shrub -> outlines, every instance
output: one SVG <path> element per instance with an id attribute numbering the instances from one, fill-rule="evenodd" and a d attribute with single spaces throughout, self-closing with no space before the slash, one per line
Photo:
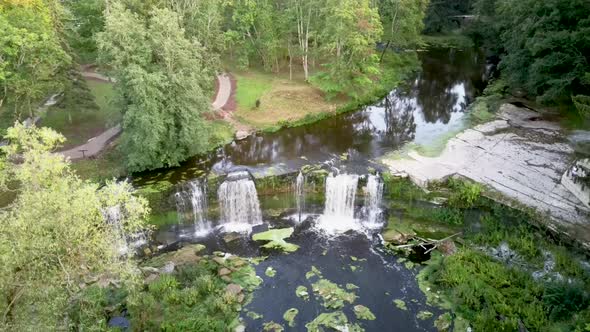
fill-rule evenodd
<path id="1" fill-rule="evenodd" d="M 576 283 L 560 282 L 558 283 L 548 284 L 543 295 L 543 300 L 550 318 L 556 321 L 560 321 L 568 319 L 575 313 L 587 308 L 590 299 L 582 284 Z"/>
<path id="2" fill-rule="evenodd" d="M 458 180 L 451 178 L 448 182 L 449 187 L 453 192 L 449 198 L 448 205 L 452 207 L 461 208 L 469 208 L 473 207 L 476 202 L 479 198 L 483 189 L 482 185 L 478 183 L 474 183 Z"/>

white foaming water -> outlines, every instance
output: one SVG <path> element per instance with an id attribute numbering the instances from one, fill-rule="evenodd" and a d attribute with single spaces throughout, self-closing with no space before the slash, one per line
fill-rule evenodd
<path id="1" fill-rule="evenodd" d="M 123 256 L 132 253 L 129 249 L 135 249 L 147 243 L 145 232 L 139 232 L 135 234 L 126 234 L 122 223 L 123 215 L 120 205 L 114 205 L 103 210 L 103 216 L 108 224 L 113 228 L 115 237 L 114 240 L 114 245 L 119 255 Z"/>
<path id="2" fill-rule="evenodd" d="M 113 228 L 115 237 L 115 241 L 114 245 L 120 256 L 128 253 L 129 249 L 121 221 L 121 209 L 119 205 L 110 207 L 106 208 L 103 212 L 103 215 L 107 223 Z"/>
<path id="3" fill-rule="evenodd" d="M 302 220 L 302 213 L 304 209 L 305 198 L 305 194 L 304 189 L 305 179 L 304 175 L 300 172 L 297 177 L 296 179 L 295 190 L 295 196 L 296 200 L 297 208 L 298 221 L 301 222 Z"/>
<path id="4" fill-rule="evenodd" d="M 196 180 L 187 183 L 183 185 L 182 190 L 174 195 L 180 222 L 191 221 L 195 227 L 195 236 L 203 236 L 207 234 L 212 230 L 212 226 L 206 215 L 207 211 L 207 188 L 205 183 Z"/>
<path id="5" fill-rule="evenodd" d="M 366 220 L 362 223 L 368 228 L 374 229 L 382 226 L 380 218 L 381 218 L 382 211 L 380 206 L 382 201 L 383 191 L 383 183 L 378 175 L 369 175 L 368 178 L 366 187 L 364 207 L 363 209 Z"/>
<path id="6" fill-rule="evenodd" d="M 361 228 L 360 223 L 354 219 L 354 205 L 356 197 L 356 193 L 358 184 L 358 175 L 348 174 L 342 174 L 335 176 L 331 174 L 326 179 L 325 205 L 324 214 L 319 218 L 317 226 L 328 233 L 334 234 L 344 232 L 348 230 Z"/>
<path id="7" fill-rule="evenodd" d="M 229 174 L 218 190 L 218 197 L 220 205 L 222 228 L 226 231 L 247 232 L 251 230 L 251 226 L 262 223 L 262 217 L 256 190 L 255 185 L 248 172 L 235 172 Z"/>

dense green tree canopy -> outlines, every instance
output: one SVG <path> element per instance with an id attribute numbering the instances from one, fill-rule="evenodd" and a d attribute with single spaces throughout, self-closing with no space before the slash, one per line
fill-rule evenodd
<path id="1" fill-rule="evenodd" d="M 498 14 L 502 21 L 501 37 L 507 54 L 503 58 L 501 63 L 505 77 L 512 85 L 522 86 L 531 95 L 538 96 L 541 101 L 553 101 L 568 99 L 570 94 L 581 88 L 581 80 L 590 68 L 590 2 L 583 0 L 514 1 L 500 0 L 497 5 Z"/>
<path id="2" fill-rule="evenodd" d="M 371 6 L 368 0 L 354 0 L 338 1 L 328 0 L 325 7 L 321 13 L 324 24 L 319 33 L 322 43 L 320 49 L 323 58 L 328 59 L 323 65 L 323 70 L 312 78 L 313 82 L 329 96 L 334 96 L 340 94 L 345 94 L 354 98 L 361 98 L 364 92 L 363 88 L 372 84 L 372 80 L 379 74 L 378 57 L 375 52 L 376 43 L 380 41 L 383 31 L 382 26 L 377 8 Z"/>
<path id="3" fill-rule="evenodd" d="M 425 23 L 425 32 L 430 34 L 443 33 L 451 31 L 460 27 L 461 20 L 457 16 L 467 15 L 471 13 L 472 0 L 432 0 L 429 4 L 424 23 Z"/>
<path id="4" fill-rule="evenodd" d="M 69 170 L 69 165 L 61 155 L 52 153 L 58 143 L 64 141 L 62 136 L 47 128 L 35 129 L 18 124 L 8 130 L 9 145 L 3 148 L 4 155 L 0 160 L 0 185 L 3 192 L 11 191 L 16 195 L 16 199 L 0 211 L 0 307 L 2 311 L 0 318 L 0 330 L 11 331 L 31 331 L 68 330 L 67 308 L 86 280 L 104 278 L 131 281 L 136 272 L 128 256 L 120 251 L 118 244 L 125 240 L 126 235 L 138 232 L 144 228 L 144 219 L 148 211 L 145 200 L 134 197 L 128 183 L 109 183 L 101 188 L 96 184 L 81 180 Z M 107 210 L 114 208 L 120 211 L 120 229 L 106 221 Z"/>
<path id="5" fill-rule="evenodd" d="M 7 105 L 14 111 L 16 118 L 20 118 L 21 112 L 29 116 L 33 116 L 39 102 L 52 93 L 61 92 L 63 85 L 63 79 L 71 59 L 62 47 L 58 33 L 55 28 L 57 24 L 52 7 L 48 6 L 44 1 L 38 0 L 23 1 L 3 0 L 0 5 L 0 106 Z"/>
<path id="6" fill-rule="evenodd" d="M 137 171 L 177 165 L 181 161 L 196 154 L 204 152 L 209 135 L 201 115 L 211 110 L 208 98 L 213 77 L 205 66 L 203 48 L 196 40 L 188 40 L 181 26 L 179 15 L 168 9 L 155 9 L 146 17 L 133 13 L 120 4 L 115 2 L 106 18 L 105 31 L 99 34 L 98 41 L 103 63 L 112 68 L 112 72 L 117 79 L 117 85 L 121 95 L 124 111 L 122 147 L 127 156 L 127 165 L 130 171 Z"/>
<path id="7" fill-rule="evenodd" d="M 590 69 L 590 2 L 583 0 L 559 0 L 537 1 L 532 0 L 514 1 L 507 0 L 485 1 L 481 0 L 474 3 L 475 11 L 480 17 L 474 29 L 474 35 L 496 52 L 502 53 L 501 63 L 502 75 L 513 88 L 521 88 L 528 94 L 542 102 L 567 102 L 573 94 L 586 93 L 589 89 L 584 83 L 584 76 Z"/>

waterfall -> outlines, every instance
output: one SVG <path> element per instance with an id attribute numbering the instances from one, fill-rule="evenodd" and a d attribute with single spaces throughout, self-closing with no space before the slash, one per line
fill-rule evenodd
<path id="1" fill-rule="evenodd" d="M 298 220 L 301 222 L 302 213 L 304 209 L 305 199 L 305 194 L 304 189 L 305 179 L 304 175 L 300 172 L 297 177 L 296 179 L 295 192 L 297 207 Z"/>
<path id="2" fill-rule="evenodd" d="M 107 208 L 103 211 L 103 215 L 108 225 L 110 225 L 114 231 L 115 238 L 114 239 L 115 242 L 114 245 L 120 256 L 128 253 L 129 248 L 123 227 L 122 222 L 121 209 L 119 205 L 115 205 Z"/>
<path id="3" fill-rule="evenodd" d="M 195 231 L 196 235 L 206 235 L 212 228 L 212 226 L 206 215 L 207 211 L 207 190 L 206 183 L 196 180 L 184 184 L 181 191 L 177 192 L 174 196 L 179 217 L 179 221 L 183 222 L 190 221 L 195 225 Z"/>
<path id="4" fill-rule="evenodd" d="M 358 175 L 346 174 L 342 174 L 335 176 L 331 173 L 326 179 L 325 204 L 324 215 L 320 218 L 318 226 L 326 231 L 330 233 L 335 233 L 358 228 L 358 224 L 354 219 L 354 210 L 358 180 Z"/>
<path id="5" fill-rule="evenodd" d="M 354 204 L 356 196 L 356 191 L 358 183 L 358 176 L 356 175 L 342 174 L 335 177 L 332 174 L 326 178 L 326 198 L 324 215 L 349 218 L 353 218 L 354 214 Z"/>
<path id="6" fill-rule="evenodd" d="M 114 246 L 119 254 L 121 256 L 130 254 L 130 249 L 135 249 L 141 247 L 147 243 L 146 231 L 139 231 L 133 234 L 127 234 L 123 225 L 124 213 L 120 205 L 116 205 L 104 209 L 102 212 L 104 218 L 106 222 L 114 231 Z"/>
<path id="7" fill-rule="evenodd" d="M 257 193 L 254 182 L 248 172 L 244 171 L 229 173 L 226 179 L 219 188 L 218 192 L 221 214 L 221 220 L 225 229 L 232 231 L 243 231 L 248 230 L 254 225 L 262 223 L 262 218 Z"/>
<path id="8" fill-rule="evenodd" d="M 378 175 L 369 175 L 368 178 L 365 194 L 364 213 L 367 219 L 365 225 L 370 228 L 375 228 L 381 225 L 379 221 L 382 212 L 380 207 L 382 199 L 383 193 L 383 183 Z"/>

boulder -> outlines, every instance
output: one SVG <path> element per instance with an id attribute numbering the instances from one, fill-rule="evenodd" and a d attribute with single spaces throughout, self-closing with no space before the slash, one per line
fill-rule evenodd
<path id="1" fill-rule="evenodd" d="M 145 284 L 149 284 L 153 282 L 158 279 L 159 275 L 157 274 L 151 274 L 145 278 L 144 282 Z"/>
<path id="2" fill-rule="evenodd" d="M 457 248 L 454 242 L 454 241 L 449 239 L 442 242 L 437 246 L 437 249 L 442 253 L 448 256 L 453 255 L 457 252 Z"/>
<path id="3" fill-rule="evenodd" d="M 239 141 L 240 140 L 242 140 L 248 137 L 251 134 L 247 131 L 243 130 L 238 130 L 235 134 L 235 139 Z"/>
<path id="4" fill-rule="evenodd" d="M 242 236 L 242 234 L 237 232 L 231 232 L 223 235 L 223 238 L 224 242 L 229 243 L 241 238 Z"/>
<path id="5" fill-rule="evenodd" d="M 231 274 L 232 271 L 227 268 L 223 267 L 220 270 L 219 268 L 218 275 L 221 276 L 226 276 L 230 274 Z"/>
<path id="6" fill-rule="evenodd" d="M 226 292 L 236 296 L 241 293 L 243 289 L 240 285 L 232 283 L 226 286 Z"/>
<path id="7" fill-rule="evenodd" d="M 173 262 L 168 262 L 158 271 L 161 273 L 166 274 L 170 274 L 174 272 L 175 267 L 175 263 Z"/>
<path id="8" fill-rule="evenodd" d="M 382 234 L 383 240 L 387 242 L 392 243 L 396 245 L 401 245 L 405 244 L 417 234 L 413 230 L 409 229 L 399 229 L 391 228 L 385 230 Z"/>

